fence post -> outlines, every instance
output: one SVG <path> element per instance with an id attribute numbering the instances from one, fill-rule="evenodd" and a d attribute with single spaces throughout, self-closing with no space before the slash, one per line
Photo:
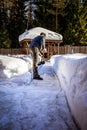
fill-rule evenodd
<path id="1" fill-rule="evenodd" d="M 59 53 L 59 42 L 58 44 L 58 55 Z"/>

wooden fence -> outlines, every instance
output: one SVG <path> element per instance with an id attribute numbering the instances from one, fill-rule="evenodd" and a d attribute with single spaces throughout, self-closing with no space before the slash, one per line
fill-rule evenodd
<path id="1" fill-rule="evenodd" d="M 57 54 L 67 54 L 78 53 L 82 53 L 87 54 L 87 46 L 71 46 L 68 45 L 64 46 L 59 46 L 59 49 L 58 46 L 52 46 L 51 48 L 51 46 L 47 48 L 48 52 L 48 58 L 50 58 L 50 56 Z M 0 50 L 0 54 L 6 55 L 10 54 L 11 55 L 24 54 L 24 50 L 22 48 L 18 49 L 5 49 L 1 48 Z"/>
<path id="2" fill-rule="evenodd" d="M 59 49 L 59 54 L 67 54 L 78 53 L 82 53 L 87 54 L 87 46 L 60 46 Z"/>

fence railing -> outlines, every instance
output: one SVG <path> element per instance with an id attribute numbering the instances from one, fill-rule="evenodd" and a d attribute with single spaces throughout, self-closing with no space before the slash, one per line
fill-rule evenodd
<path id="1" fill-rule="evenodd" d="M 78 53 L 82 53 L 87 54 L 87 46 L 71 46 L 68 45 L 64 46 L 59 46 L 59 48 L 56 46 L 52 46 L 51 50 L 50 48 L 47 48 L 48 52 L 48 59 L 51 55 L 58 54 L 67 54 Z M 7 49 L 1 48 L 0 50 L 0 54 L 5 55 L 12 54 L 10 55 L 24 54 L 29 54 L 29 51 L 25 51 L 28 49 L 26 48 L 22 49 L 24 48 L 14 49 Z"/>

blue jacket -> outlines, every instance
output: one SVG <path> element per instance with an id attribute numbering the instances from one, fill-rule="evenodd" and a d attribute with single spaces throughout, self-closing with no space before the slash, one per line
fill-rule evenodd
<path id="1" fill-rule="evenodd" d="M 38 35 L 40 36 L 35 37 L 31 42 L 30 44 L 30 48 L 35 47 L 36 47 L 40 50 L 44 49 L 45 47 L 45 40 L 44 36 Z"/>

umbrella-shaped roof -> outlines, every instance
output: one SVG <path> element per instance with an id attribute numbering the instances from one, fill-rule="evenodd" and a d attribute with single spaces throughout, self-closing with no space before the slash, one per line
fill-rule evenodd
<path id="1" fill-rule="evenodd" d="M 38 35 L 40 35 L 41 31 L 42 32 L 46 33 L 46 40 L 50 40 L 51 42 L 51 40 L 56 41 L 63 41 L 63 36 L 60 34 L 49 30 L 41 27 L 36 27 L 29 30 L 26 30 L 23 34 L 19 35 L 19 42 L 21 42 L 25 40 L 30 41 L 35 37 Z"/>

